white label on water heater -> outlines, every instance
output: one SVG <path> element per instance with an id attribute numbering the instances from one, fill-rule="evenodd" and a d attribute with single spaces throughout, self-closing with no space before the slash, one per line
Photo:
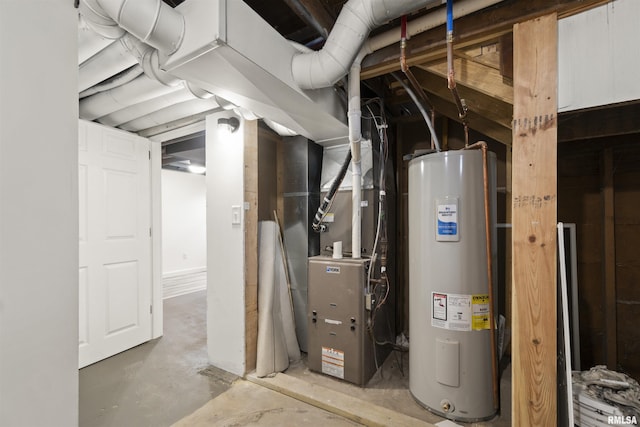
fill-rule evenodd
<path id="1" fill-rule="evenodd" d="M 454 197 L 447 197 L 443 199 L 436 199 L 436 241 L 460 241 L 458 222 L 458 198 Z"/>
<path id="2" fill-rule="evenodd" d="M 466 295 L 437 292 L 431 292 L 432 307 L 431 326 L 450 330 L 465 331 L 472 331 L 472 303 L 472 295 Z"/>

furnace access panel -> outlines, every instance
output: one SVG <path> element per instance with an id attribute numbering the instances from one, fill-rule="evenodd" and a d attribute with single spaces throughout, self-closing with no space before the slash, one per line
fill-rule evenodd
<path id="1" fill-rule="evenodd" d="M 365 309 L 365 287 L 369 259 L 355 259 L 347 258 L 339 259 L 323 256 L 309 258 L 308 311 L 309 344 L 308 349 L 308 366 L 310 370 L 322 373 L 360 385 L 366 384 L 376 370 L 374 358 L 372 340 L 367 330 L 367 321 L 368 313 Z M 389 352 L 378 348 L 379 365 L 383 362 Z"/>

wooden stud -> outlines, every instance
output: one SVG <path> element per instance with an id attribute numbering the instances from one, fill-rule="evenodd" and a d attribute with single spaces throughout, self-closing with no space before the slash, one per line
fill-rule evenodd
<path id="1" fill-rule="evenodd" d="M 557 13 L 541 17 L 514 25 L 514 90 L 512 210 L 513 224 L 512 232 L 513 270 L 512 297 L 513 301 L 512 426 L 557 426 L 557 358 L 556 285 L 557 253 L 556 242 L 557 176 Z"/>
<path id="2" fill-rule="evenodd" d="M 257 353 L 258 313 L 257 302 L 258 249 L 258 135 L 257 121 L 244 121 L 244 199 L 250 208 L 244 212 L 245 242 L 245 335 L 245 371 L 249 372 L 255 369 Z"/>
<path id="3" fill-rule="evenodd" d="M 606 347 L 605 351 L 607 367 L 612 370 L 617 370 L 617 335 L 616 290 L 616 275 L 615 234 L 614 168 L 613 151 L 611 147 L 604 148 L 602 177 L 604 224 L 604 279 L 605 317 Z"/>

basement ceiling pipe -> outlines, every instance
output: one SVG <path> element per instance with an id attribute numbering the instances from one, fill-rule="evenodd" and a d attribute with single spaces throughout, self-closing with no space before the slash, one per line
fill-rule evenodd
<path id="1" fill-rule="evenodd" d="M 108 126 L 115 127 L 152 113 L 155 111 L 168 107 L 174 104 L 184 102 L 194 98 L 191 92 L 185 87 L 174 92 L 169 93 L 159 97 L 153 98 L 143 102 L 131 105 L 99 118 L 98 122 Z"/>
<path id="2" fill-rule="evenodd" d="M 129 106 L 176 91 L 184 87 L 179 84 L 175 86 L 167 86 L 143 74 L 128 84 L 82 99 L 79 103 L 79 110 L 81 118 L 91 121 Z"/>
<path id="3" fill-rule="evenodd" d="M 360 76 L 362 55 L 357 56 L 350 68 L 348 83 L 348 116 L 349 138 L 352 160 L 352 258 L 361 258 L 361 213 L 362 209 L 361 205 L 362 201 L 361 138 L 361 109 Z"/>
<path id="4" fill-rule="evenodd" d="M 349 0 L 343 7 L 325 45 L 320 51 L 293 56 L 292 65 L 292 71 L 295 82 L 303 89 L 313 89 L 333 86 L 340 79 L 345 76 L 359 51 L 365 42 L 371 30 L 393 19 L 416 10 L 437 0 Z"/>
<path id="5" fill-rule="evenodd" d="M 161 0 L 81 0 L 80 11 L 92 27 L 97 26 L 99 34 L 101 28 L 108 27 L 108 31 L 114 31 L 110 28 L 115 26 L 128 32 L 147 44 L 159 50 L 165 54 L 170 55 L 178 49 L 184 37 L 185 23 L 183 15 L 172 8 Z"/>
<path id="6" fill-rule="evenodd" d="M 115 40 L 120 38 L 125 34 L 125 30 L 119 26 L 116 22 L 107 15 L 97 3 L 86 1 L 79 2 L 79 10 L 81 15 L 84 19 L 86 24 L 99 35 L 106 38 Z"/>
<path id="7" fill-rule="evenodd" d="M 80 14 L 79 19 L 78 44 L 78 64 L 81 64 L 114 42 L 114 40 L 102 36 L 97 33 L 87 24 L 85 19 Z"/>
<path id="8" fill-rule="evenodd" d="M 108 90 L 121 86 L 133 80 L 142 74 L 144 69 L 139 65 L 134 65 L 128 69 L 119 73 L 116 75 L 81 92 L 78 94 L 80 99 Z"/>
<path id="9" fill-rule="evenodd" d="M 408 38 L 437 27 L 446 23 L 446 9 L 442 8 L 429 13 L 407 22 L 407 34 Z M 400 41 L 401 37 L 401 32 L 399 27 L 369 38 L 363 47 L 367 54 L 369 54 Z M 458 17 L 462 17 L 483 9 L 494 5 L 504 0 L 460 0 L 453 3 L 453 12 Z"/>
<path id="10" fill-rule="evenodd" d="M 116 41 L 84 62 L 79 66 L 78 83 L 78 92 L 81 92 L 108 78 L 129 68 L 137 63 L 136 58 L 131 55 L 127 47 L 120 41 Z"/>
<path id="11" fill-rule="evenodd" d="M 220 107 L 214 99 L 198 99 L 196 98 L 166 107 L 147 115 L 123 124 L 119 128 L 129 131 L 136 132 L 181 119 L 206 111 Z"/>

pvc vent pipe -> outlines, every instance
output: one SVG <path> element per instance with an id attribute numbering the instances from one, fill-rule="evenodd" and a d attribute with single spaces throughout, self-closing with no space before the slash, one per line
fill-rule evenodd
<path id="1" fill-rule="evenodd" d="M 315 89 L 331 86 L 346 75 L 356 56 L 365 42 L 371 30 L 387 22 L 400 16 L 416 10 L 435 0 L 349 0 L 343 7 L 323 49 L 319 51 L 308 53 L 304 53 L 294 56 L 292 62 L 292 71 L 295 82 L 303 89 Z"/>

